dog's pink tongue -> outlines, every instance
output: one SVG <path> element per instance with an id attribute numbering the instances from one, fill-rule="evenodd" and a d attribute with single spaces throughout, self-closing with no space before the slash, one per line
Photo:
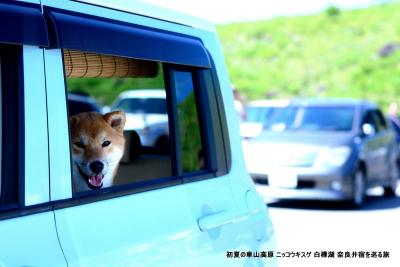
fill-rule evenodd
<path id="1" fill-rule="evenodd" d="M 93 176 L 90 176 L 88 182 L 89 180 L 89 182 L 92 186 L 99 187 L 102 185 L 102 174 L 100 173 L 101 174 L 97 174 Z"/>

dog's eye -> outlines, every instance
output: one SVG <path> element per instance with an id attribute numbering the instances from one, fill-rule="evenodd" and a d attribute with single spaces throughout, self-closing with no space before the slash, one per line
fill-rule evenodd
<path id="1" fill-rule="evenodd" d="M 109 141 L 105 141 L 102 143 L 102 147 L 106 147 L 110 145 L 112 143 Z"/>
<path id="2" fill-rule="evenodd" d="M 86 147 L 84 143 L 80 141 L 81 142 L 75 142 L 74 145 L 80 148 L 85 148 Z"/>

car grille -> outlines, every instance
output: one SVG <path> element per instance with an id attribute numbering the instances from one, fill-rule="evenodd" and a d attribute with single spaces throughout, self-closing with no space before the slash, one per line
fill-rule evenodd
<path id="1" fill-rule="evenodd" d="M 315 181 L 309 181 L 305 180 L 303 181 L 298 181 L 297 187 L 295 188 L 299 189 L 314 188 L 315 186 Z"/>
<path id="2" fill-rule="evenodd" d="M 288 157 L 281 162 L 283 166 L 300 167 L 310 167 L 314 164 L 315 156 L 316 158 L 316 153 L 306 153 L 304 154 L 295 154 Z"/>
<path id="3" fill-rule="evenodd" d="M 316 183 L 315 181 L 309 180 L 299 180 L 297 184 L 296 189 L 307 189 L 314 188 Z M 268 180 L 268 178 L 259 178 L 255 177 L 253 179 L 256 184 L 269 185 Z"/>
<path id="4" fill-rule="evenodd" d="M 317 153 L 315 152 L 303 153 L 299 153 L 295 151 L 290 153 L 282 153 L 275 155 L 276 154 L 267 155 L 258 159 L 253 162 L 253 165 L 262 166 L 279 166 L 302 167 L 309 167 L 313 166 Z"/>

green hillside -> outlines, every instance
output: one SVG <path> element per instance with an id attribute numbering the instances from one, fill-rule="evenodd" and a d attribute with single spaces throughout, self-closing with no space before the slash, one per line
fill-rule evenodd
<path id="1" fill-rule="evenodd" d="M 377 102 L 384 107 L 392 100 L 400 101 L 400 3 L 375 6 L 367 9 L 348 11 L 342 11 L 335 8 L 330 8 L 319 15 L 283 18 L 257 22 L 240 23 L 218 26 L 217 30 L 221 40 L 231 80 L 234 85 L 250 99 L 269 97 L 276 98 L 298 96 L 322 96 L 366 98 Z M 385 46 L 388 53 L 384 56 L 379 53 Z"/>

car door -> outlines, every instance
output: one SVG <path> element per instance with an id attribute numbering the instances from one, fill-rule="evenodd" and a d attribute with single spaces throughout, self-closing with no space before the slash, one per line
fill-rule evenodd
<path id="1" fill-rule="evenodd" d="M 379 176 L 379 166 L 377 163 L 381 158 L 379 149 L 380 147 L 379 140 L 377 137 L 377 131 L 378 129 L 374 117 L 372 110 L 367 110 L 364 114 L 363 120 L 361 126 L 361 130 L 364 134 L 363 139 L 362 154 L 365 159 L 368 179 L 371 181 L 376 181 Z M 365 125 L 371 126 L 373 131 L 369 132 L 365 129 Z"/>
<path id="2" fill-rule="evenodd" d="M 381 164 L 380 175 L 379 179 L 381 183 L 386 183 L 391 175 L 391 169 L 396 166 L 397 156 L 397 149 L 395 143 L 395 135 L 393 131 L 388 126 L 386 121 L 381 111 L 377 109 L 374 111 L 374 115 L 377 126 L 379 129 L 380 137 L 381 155 Z"/>
<path id="3" fill-rule="evenodd" d="M 369 109 L 365 114 L 363 125 L 368 124 L 374 128 L 373 133 L 365 135 L 364 146 L 365 158 L 367 165 L 367 173 L 371 183 L 378 183 L 382 178 L 383 173 L 387 173 L 386 161 L 388 150 L 386 143 L 387 137 L 386 133 L 379 124 L 378 118 L 375 109 Z"/>
<path id="4" fill-rule="evenodd" d="M 43 54 L 43 49 L 38 46 L 47 46 L 47 38 L 44 27 L 44 22 L 39 4 L 28 3 L 15 1 L 5 1 L 0 3 L 0 115 L 1 127 L 0 132 L 1 162 L 0 187 L 0 266 L 67 266 L 58 240 L 52 208 L 49 197 L 49 190 L 47 118 Z"/>
<path id="5" fill-rule="evenodd" d="M 244 257 L 230 261 L 226 258 L 227 251 L 261 251 L 273 248 L 274 243 L 271 224 L 267 217 L 265 207 L 244 169 L 239 148 L 234 149 L 236 162 L 233 168 L 235 175 L 229 174 L 231 155 L 222 97 L 229 97 L 226 92 L 221 96 L 215 68 L 201 39 L 213 50 L 219 49 L 214 35 L 185 26 L 92 5 L 70 1 L 51 1 L 43 0 L 44 10 L 56 30 L 58 42 L 54 48 L 45 51 L 46 80 L 49 130 L 51 198 L 54 203 L 56 223 L 60 241 L 69 266 L 229 266 L 249 264 L 263 264 L 260 258 Z M 143 149 L 139 156 L 121 160 L 115 186 L 94 190 L 76 192 L 72 190 L 71 147 L 68 131 L 68 118 L 66 90 L 73 90 L 75 79 L 74 69 L 84 66 L 83 79 L 91 73 L 93 57 L 102 58 L 103 68 L 114 68 L 114 73 L 118 73 L 124 62 L 141 65 L 141 75 L 145 76 L 166 91 L 169 132 L 169 154 L 158 154 L 157 150 Z M 126 149 L 137 148 L 138 144 L 131 146 L 135 141 L 126 136 L 127 144 Z M 105 36 L 118 42 L 95 42 Z M 220 69 L 223 63 L 222 56 L 217 56 L 216 61 Z M 98 93 L 98 87 L 92 87 L 85 92 Z M 226 76 L 223 80 L 225 89 L 230 87 Z M 118 79 L 133 78 L 129 72 Z M 113 64 L 105 65 L 108 58 Z M 72 49 L 75 56 L 68 57 Z M 92 59 L 79 62 L 79 58 Z M 221 68 L 218 73 L 227 73 Z M 199 34 L 195 38 L 189 34 Z M 153 75 L 150 69 L 157 70 Z"/>

